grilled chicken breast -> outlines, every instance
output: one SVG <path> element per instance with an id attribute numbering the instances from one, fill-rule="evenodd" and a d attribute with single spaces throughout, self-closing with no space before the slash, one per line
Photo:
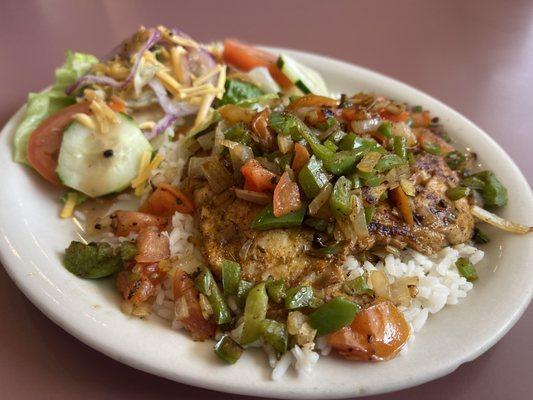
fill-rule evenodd
<path id="1" fill-rule="evenodd" d="M 344 281 L 342 266 L 348 252 L 348 245 L 344 246 L 336 255 L 330 258 L 319 258 L 308 254 L 313 246 L 314 231 L 305 228 L 277 229 L 262 231 L 249 228 L 251 222 L 262 207 L 235 197 L 234 193 L 231 189 L 218 195 L 214 195 L 207 186 L 195 190 L 195 202 L 199 207 L 199 224 L 203 239 L 204 251 L 215 274 L 220 274 L 220 267 L 222 259 L 230 259 L 240 263 L 243 271 L 243 279 L 253 281 L 262 281 L 269 278 L 285 280 L 289 285 L 309 284 L 318 289 L 327 288 L 331 291 Z"/>

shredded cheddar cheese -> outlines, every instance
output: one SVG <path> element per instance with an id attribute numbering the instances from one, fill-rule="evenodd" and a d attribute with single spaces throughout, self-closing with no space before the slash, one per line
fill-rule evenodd
<path id="1" fill-rule="evenodd" d="M 149 178 L 152 171 L 160 165 L 164 158 L 158 153 L 154 158 L 146 167 L 142 169 L 138 175 L 132 182 L 132 188 L 136 189 L 144 184 Z"/>
<path id="2" fill-rule="evenodd" d="M 141 175 L 148 166 L 150 161 L 150 157 L 151 153 L 148 151 L 146 151 L 142 154 L 141 159 L 138 171 L 138 177 L 142 176 Z M 135 188 L 135 195 L 140 197 L 142 195 L 144 188 L 144 184 L 143 186 L 142 184 Z"/>
<path id="3" fill-rule="evenodd" d="M 76 205 L 77 199 L 77 194 L 72 192 L 67 194 L 67 200 L 60 214 L 60 217 L 65 219 L 68 218 L 72 217 L 74 209 Z"/>

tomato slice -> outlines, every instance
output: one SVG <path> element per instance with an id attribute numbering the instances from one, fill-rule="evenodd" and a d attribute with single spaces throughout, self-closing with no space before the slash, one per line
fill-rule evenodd
<path id="1" fill-rule="evenodd" d="M 296 182 L 292 181 L 288 172 L 284 172 L 275 188 L 273 196 L 273 213 L 278 218 L 291 212 L 298 210 L 301 206 L 301 200 L 298 185 Z"/>
<path id="2" fill-rule="evenodd" d="M 62 140 L 63 132 L 66 126 L 71 122 L 73 115 L 80 113 L 89 113 L 89 103 L 79 103 L 67 107 L 54 114 L 41 123 L 31 135 L 28 142 L 27 157 L 30 164 L 42 177 L 51 183 L 57 185 L 62 185 L 56 174 L 57 161 Z"/>
<path id="3" fill-rule="evenodd" d="M 292 82 L 283 74 L 276 64 L 277 57 L 270 53 L 259 49 L 253 46 L 246 44 L 234 39 L 226 39 L 224 42 L 224 50 L 223 55 L 224 61 L 242 70 L 247 71 L 257 67 L 266 67 L 269 71 L 273 79 L 283 88 L 287 88 L 292 86 Z"/>
<path id="4" fill-rule="evenodd" d="M 257 160 L 251 159 L 241 167 L 241 172 L 245 179 L 244 189 L 247 190 L 259 192 L 274 190 L 276 186 L 278 176 L 264 168 Z"/>

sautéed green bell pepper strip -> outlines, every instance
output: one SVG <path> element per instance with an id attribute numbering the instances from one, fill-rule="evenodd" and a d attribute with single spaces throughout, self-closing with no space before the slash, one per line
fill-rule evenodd
<path id="1" fill-rule="evenodd" d="M 327 160 L 333 156 L 334 151 L 321 143 L 317 136 L 310 130 L 304 122 L 294 115 L 286 113 L 274 112 L 269 116 L 269 126 L 278 134 L 285 135 L 290 134 L 294 140 L 299 140 L 300 137 L 306 140 L 310 146 L 313 153 L 316 157 L 322 160 Z"/>
<path id="2" fill-rule="evenodd" d="M 251 344 L 260 338 L 262 331 L 261 322 L 265 319 L 268 305 L 268 298 L 266 290 L 266 284 L 263 282 L 254 286 L 249 292 L 247 297 L 243 316 L 244 320 L 243 328 L 240 340 L 241 345 Z"/>
<path id="3" fill-rule="evenodd" d="M 320 336 L 334 332 L 350 324 L 353 320 L 361 308 L 358 304 L 352 302 L 341 297 L 337 297 L 321 306 L 309 315 L 309 323 L 313 328 L 317 330 L 317 335 Z"/>
<path id="4" fill-rule="evenodd" d="M 195 281 L 195 285 L 198 290 L 207 297 L 212 308 L 215 322 L 219 325 L 229 323 L 232 319 L 230 311 L 222 294 L 211 272 L 208 268 L 204 268 L 196 278 Z"/>
<path id="5" fill-rule="evenodd" d="M 323 168 L 322 161 L 318 160 L 313 154 L 308 162 L 300 171 L 298 175 L 298 181 L 306 196 L 311 199 L 317 196 L 320 191 L 329 181 L 329 177 Z"/>
<path id="6" fill-rule="evenodd" d="M 241 356 L 244 350 L 241 346 L 230 337 L 228 335 L 224 335 L 214 346 L 214 350 L 218 357 L 224 361 L 229 364 L 234 364 Z"/>
<path id="7" fill-rule="evenodd" d="M 297 210 L 279 217 L 276 217 L 273 212 L 273 208 L 272 204 L 267 205 L 254 219 L 251 224 L 251 228 L 261 230 L 266 230 L 280 228 L 284 228 L 300 226 L 302 223 L 308 206 L 305 203 Z"/>

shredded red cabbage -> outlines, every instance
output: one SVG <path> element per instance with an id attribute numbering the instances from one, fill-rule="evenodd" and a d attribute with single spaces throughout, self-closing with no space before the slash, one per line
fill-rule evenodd
<path id="1" fill-rule="evenodd" d="M 121 82 L 109 77 L 93 75 L 86 75 L 82 77 L 72 85 L 65 90 L 66 94 L 69 95 L 81 87 L 92 83 L 101 84 L 118 88 L 124 88 L 130 83 L 135 75 L 140 63 L 143 53 L 156 44 L 161 38 L 161 34 L 157 29 L 151 28 L 149 30 L 150 35 L 146 42 L 141 47 L 138 52 L 134 56 L 134 64 L 125 80 Z"/>

